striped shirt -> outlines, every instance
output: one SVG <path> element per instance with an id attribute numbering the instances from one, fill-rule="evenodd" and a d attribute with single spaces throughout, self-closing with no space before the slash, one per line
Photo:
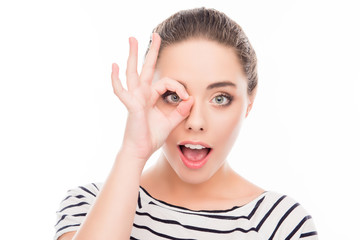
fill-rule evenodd
<path id="1" fill-rule="evenodd" d="M 202 239 L 206 240 L 231 239 L 253 240 L 262 239 L 290 239 L 317 240 L 317 233 L 312 218 L 307 213 L 302 206 L 291 198 L 285 195 L 270 191 L 265 192 L 247 204 L 239 207 L 237 206 L 227 210 L 193 210 L 169 204 L 165 202 L 153 198 L 144 188 L 140 187 L 135 218 L 130 239 L 149 240 L 155 240 L 174 239 L 179 240 Z M 66 197 L 61 203 L 57 212 L 57 217 L 54 240 L 66 232 L 75 231 L 79 228 L 102 186 L 102 183 L 92 183 L 87 185 L 82 186 L 69 190 Z"/>

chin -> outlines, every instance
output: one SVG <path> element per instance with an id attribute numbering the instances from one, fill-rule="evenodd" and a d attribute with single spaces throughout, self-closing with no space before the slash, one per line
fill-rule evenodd
<path id="1" fill-rule="evenodd" d="M 182 171 L 183 170 L 176 171 L 174 168 L 174 170 L 179 178 L 185 183 L 193 185 L 196 185 L 204 183 L 208 181 L 212 176 L 208 172 L 196 170 L 198 172 L 194 172 Z M 191 171 L 193 170 L 189 170 Z"/>

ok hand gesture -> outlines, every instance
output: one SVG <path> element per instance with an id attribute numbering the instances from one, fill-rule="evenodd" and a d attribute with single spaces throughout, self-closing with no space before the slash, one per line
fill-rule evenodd
<path id="1" fill-rule="evenodd" d="M 138 51 L 138 44 L 135 38 L 129 38 L 130 47 L 130 51 L 127 63 L 126 78 L 127 90 L 123 87 L 119 78 L 119 68 L 117 64 L 113 62 L 111 75 L 113 90 L 115 94 L 126 107 L 128 111 L 128 115 L 122 148 L 127 152 L 132 154 L 136 159 L 141 161 L 145 164 L 147 160 L 157 149 L 161 147 L 169 134 L 174 128 L 178 124 L 189 115 L 191 107 L 194 102 L 193 98 L 189 96 L 182 84 L 170 78 L 163 78 L 152 84 L 157 59 L 161 41 L 159 34 L 153 33 L 152 42 L 140 75 L 137 73 Z M 169 90 L 176 93 L 182 100 L 173 111 L 170 115 L 162 113 L 155 105 L 160 96 Z"/>

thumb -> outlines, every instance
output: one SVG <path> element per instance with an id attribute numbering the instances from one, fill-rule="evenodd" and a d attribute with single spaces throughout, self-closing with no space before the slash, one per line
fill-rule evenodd
<path id="1" fill-rule="evenodd" d="M 190 111 L 191 108 L 194 102 L 194 98 L 191 96 L 189 96 L 189 98 L 180 102 L 176 109 L 170 114 L 168 119 L 170 122 L 172 128 L 179 124 L 179 123 L 189 115 Z"/>

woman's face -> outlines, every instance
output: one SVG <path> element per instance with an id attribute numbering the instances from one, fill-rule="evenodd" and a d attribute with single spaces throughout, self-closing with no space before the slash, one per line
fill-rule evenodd
<path id="1" fill-rule="evenodd" d="M 158 61 L 154 81 L 168 76 L 184 85 L 189 95 L 194 97 L 194 103 L 191 109 L 189 116 L 173 129 L 162 147 L 163 154 L 166 160 L 182 181 L 195 184 L 203 182 L 209 179 L 223 166 L 237 136 L 241 126 L 251 107 L 253 100 L 247 93 L 247 79 L 233 49 L 213 41 L 198 39 L 191 39 L 164 48 Z M 174 92 L 167 92 L 157 101 L 157 107 L 166 114 L 175 109 L 181 99 Z M 206 147 L 202 149 L 190 149 L 193 148 Z"/>

